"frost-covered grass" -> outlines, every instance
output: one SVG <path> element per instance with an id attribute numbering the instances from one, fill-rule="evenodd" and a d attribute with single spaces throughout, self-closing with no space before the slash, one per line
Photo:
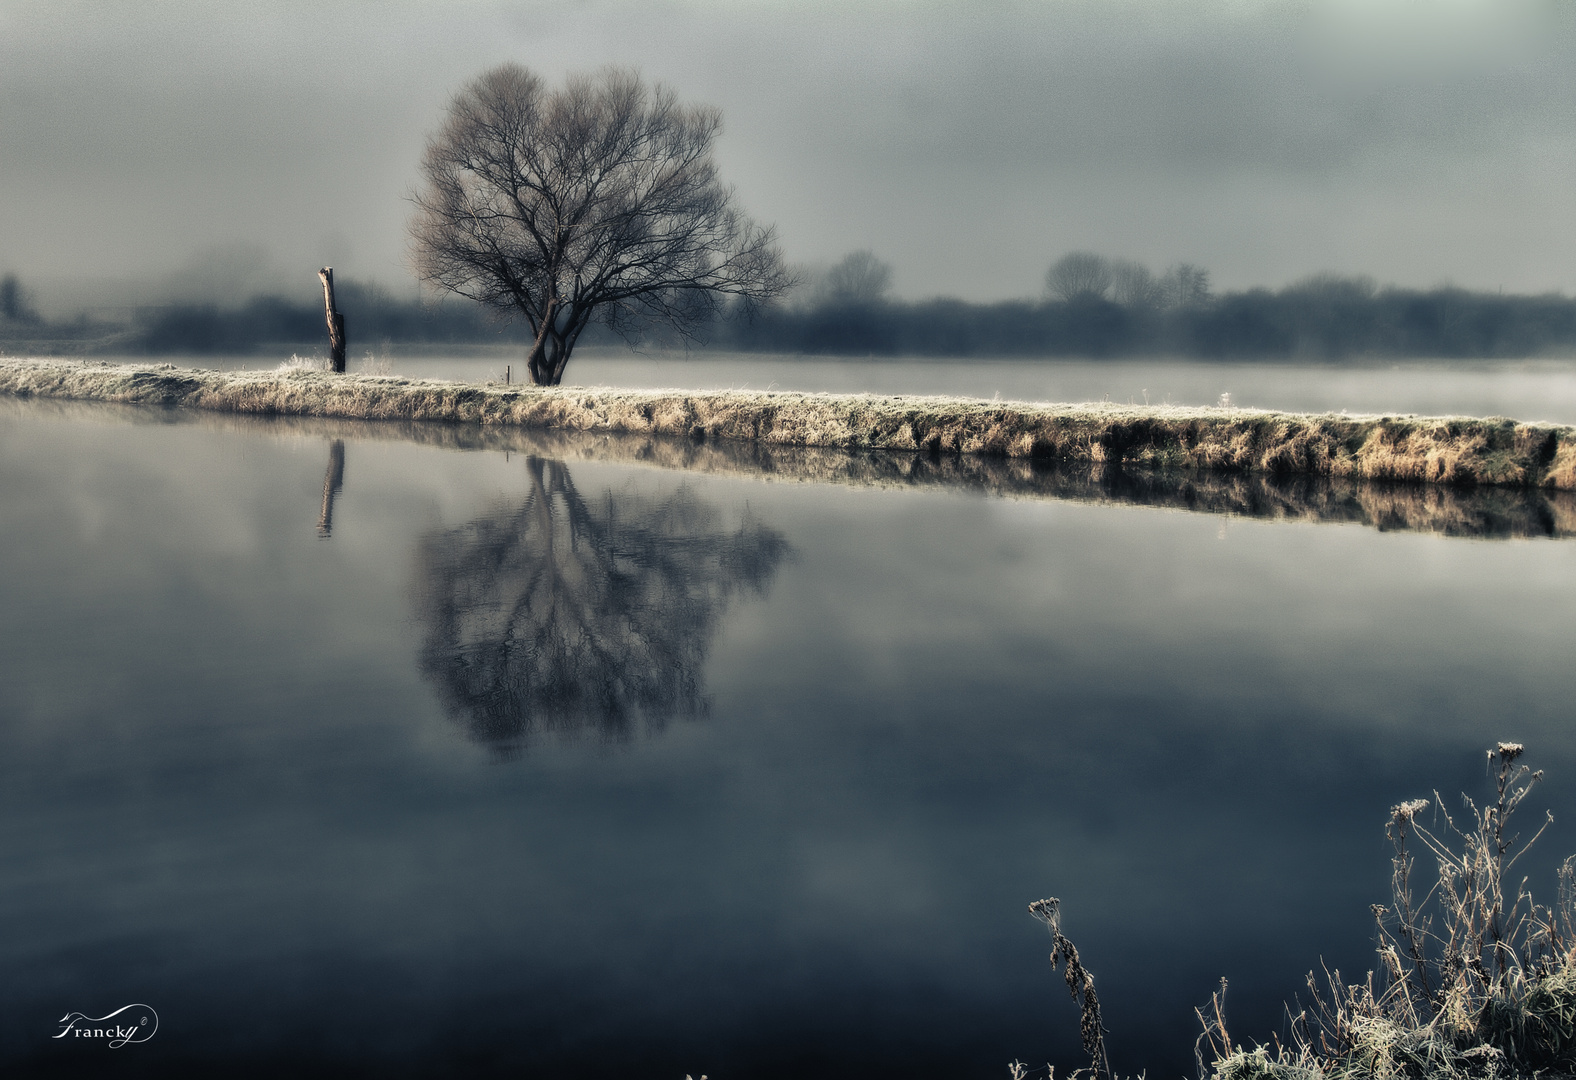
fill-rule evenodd
<path id="1" fill-rule="evenodd" d="M 180 422 L 222 431 L 284 433 L 314 438 L 365 441 L 398 440 L 436 448 L 510 452 L 567 461 L 600 461 L 781 482 L 888 488 L 960 487 L 1009 498 L 1142 506 L 1247 519 L 1359 525 L 1386 531 L 1418 531 L 1448 536 L 1491 539 L 1576 538 L 1576 492 L 1540 487 L 1524 488 L 1405 483 L 1357 478 L 1016 458 L 975 454 L 933 454 L 894 450 L 786 446 L 736 440 L 701 441 L 670 435 L 510 426 L 247 414 L 54 399 L 0 397 L 0 412 L 48 413 L 92 422 L 113 418 L 125 423 Z"/>
<path id="2" fill-rule="evenodd" d="M 1492 803 L 1479 807 L 1468 798 L 1460 825 L 1440 805 L 1434 813 L 1444 822 L 1437 832 L 1421 824 L 1430 802 L 1418 799 L 1394 806 L 1387 832 L 1394 846 L 1391 904 L 1374 908 L 1378 938 L 1377 971 L 1348 983 L 1337 972 L 1309 981 L 1310 1002 L 1293 1016 L 1289 1041 L 1245 1050 L 1227 1032 L 1219 994 L 1203 1018 L 1212 1080 L 1366 1080 L 1556 1076 L 1576 1071 L 1576 855 L 1561 866 L 1555 904 L 1536 904 L 1522 879 L 1509 876 L 1519 856 L 1538 838 L 1546 821 L 1524 842 L 1512 828 L 1515 811 L 1542 776 L 1519 763 L 1523 747 L 1503 742 L 1488 754 L 1496 778 Z M 1414 885 L 1415 849 L 1435 873 Z"/>
<path id="3" fill-rule="evenodd" d="M 678 436 L 697 442 L 726 440 L 771 446 L 964 454 L 1029 459 L 1476 485 L 1576 490 L 1576 429 L 1497 419 L 1308 415 L 1233 408 L 1001 402 L 962 398 L 737 391 L 625 390 L 484 385 L 361 374 L 336 375 L 303 367 L 272 371 L 208 371 L 163 364 L 136 365 L 11 358 L 0 360 L 0 392 L 16 395 L 169 405 L 253 414 L 420 421 Z"/>
<path id="4" fill-rule="evenodd" d="M 329 363 L 326 358 L 317 356 L 302 357 L 293 353 L 289 359 L 280 363 L 275 370 L 276 374 L 286 375 L 301 372 L 309 372 L 316 371 L 325 372 L 329 370 Z"/>
<path id="5" fill-rule="evenodd" d="M 1491 803 L 1480 806 L 1466 797 L 1459 822 L 1434 797 L 1435 828 L 1422 824 L 1429 800 L 1406 801 L 1393 808 L 1386 831 L 1393 845 L 1391 903 L 1374 906 L 1378 963 L 1359 980 L 1346 980 L 1339 971 L 1308 975 L 1308 999 L 1290 1008 L 1287 1037 L 1244 1047 L 1227 1029 L 1224 986 L 1198 1014 L 1203 1030 L 1197 1049 L 1201 1080 L 1502 1080 L 1576 1076 L 1576 855 L 1561 864 L 1554 904 L 1535 903 L 1524 879 L 1510 876 L 1514 865 L 1547 826 L 1548 818 L 1525 840 L 1513 828 L 1515 813 L 1542 775 L 1521 764 L 1522 745 L 1502 742 L 1488 752 L 1494 787 Z M 1049 926 L 1056 943 L 1051 962 L 1064 961 L 1068 986 L 1081 1007 L 1084 1045 L 1092 1064 L 1073 1075 L 1112 1080 L 1093 984 L 1061 931 L 1056 900 L 1037 901 L 1029 910 Z M 1030 1076 L 1026 1067 L 1014 1062 L 1008 1071 L 1017 1080 Z M 1432 873 L 1416 876 L 1416 855 L 1422 854 Z"/>

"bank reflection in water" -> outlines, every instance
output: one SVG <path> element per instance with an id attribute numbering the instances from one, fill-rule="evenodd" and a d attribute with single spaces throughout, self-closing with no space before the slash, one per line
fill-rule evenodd
<path id="1" fill-rule="evenodd" d="M 543 733 L 593 732 L 606 738 L 626 738 L 640 727 L 659 731 L 670 719 L 704 713 L 703 664 L 723 614 L 736 595 L 762 595 L 790 548 L 784 536 L 747 516 L 735 527 L 726 527 L 722 511 L 685 488 L 661 498 L 609 491 L 590 499 L 580 493 L 563 462 L 532 456 L 525 459 L 531 490 L 522 503 L 426 537 L 420 547 L 418 601 L 425 632 L 420 663 L 451 715 L 474 738 L 511 755 Z"/>

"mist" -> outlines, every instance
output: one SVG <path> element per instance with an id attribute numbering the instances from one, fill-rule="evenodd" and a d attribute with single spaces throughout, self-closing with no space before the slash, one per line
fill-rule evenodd
<path id="1" fill-rule="evenodd" d="M 621 333 L 597 321 L 587 326 L 586 343 L 646 348 L 858 357 L 924 356 L 953 358 L 1166 356 L 1249 361 L 1333 361 L 1398 358 L 1517 358 L 1576 355 L 1576 300 L 1561 294 L 1523 295 L 1442 286 L 1424 290 L 1379 285 L 1369 277 L 1319 273 L 1281 288 L 1214 292 L 1207 268 L 1179 263 L 1158 273 L 1141 263 L 1084 252 L 1069 253 L 1048 268 L 1041 298 L 979 303 L 950 297 L 908 302 L 891 294 L 892 266 L 863 249 L 833 264 L 799 267 L 799 285 L 779 302 L 725 307 L 719 316 L 682 332 L 658 325 Z M 165 300 L 53 321 L 40 315 L 25 284 L 13 273 L 0 278 L 0 350 L 29 353 L 239 355 L 321 353 L 326 333 L 321 295 L 297 286 L 247 295 L 241 283 L 268 281 L 265 262 L 255 275 L 216 259 L 208 279 L 175 274 L 162 282 Z M 526 348 L 533 338 L 523 321 L 457 298 L 399 296 L 379 284 L 346 278 L 336 290 L 356 355 L 388 356 L 398 349 L 481 345 Z"/>
<path id="2" fill-rule="evenodd" d="M 1554 3 L 1205 3 L 1176 8 L 1149 3 L 784 5 L 762 8 L 707 3 L 459 4 L 444 7 L 280 4 L 254 9 L 181 3 L 135 8 L 15 1 L 0 12 L 0 271 L 21 275 L 44 316 L 160 302 L 239 302 L 255 294 L 309 295 L 319 265 L 413 298 L 417 288 L 405 261 L 406 200 L 424 140 L 457 87 L 494 62 L 517 60 L 553 79 L 608 63 L 628 64 L 725 114 L 718 164 L 751 215 L 776 225 L 790 260 L 829 265 L 851 250 L 873 249 L 892 265 L 891 296 L 909 303 L 944 296 L 975 303 L 1038 299 L 1046 266 L 1068 250 L 1109 251 L 1154 266 L 1205 265 L 1219 290 L 1277 289 L 1324 271 L 1425 290 L 1440 285 L 1536 294 L 1575 288 L 1576 209 L 1565 190 L 1576 159 L 1576 74 L 1568 63 L 1575 15 Z"/>

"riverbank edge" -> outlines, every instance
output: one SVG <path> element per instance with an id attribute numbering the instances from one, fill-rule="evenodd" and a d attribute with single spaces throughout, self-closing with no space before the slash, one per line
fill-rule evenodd
<path id="1" fill-rule="evenodd" d="M 1576 490 L 1576 428 L 1491 418 L 1295 414 L 1251 409 L 1008 402 L 959 398 L 730 390 L 702 391 L 510 386 L 309 370 L 215 371 L 162 363 L 132 364 L 40 358 L 0 358 L 0 394 L 189 408 L 255 415 L 410 421 L 676 436 L 696 441 L 729 440 L 774 446 L 977 455 L 1011 458 L 1466 485 Z"/>

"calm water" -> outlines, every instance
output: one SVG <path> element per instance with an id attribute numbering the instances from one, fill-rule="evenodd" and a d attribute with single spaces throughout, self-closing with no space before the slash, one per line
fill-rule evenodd
<path id="1" fill-rule="evenodd" d="M 1346 524 L 1289 523 L 1037 497 L 1003 499 L 942 484 L 906 489 L 766 481 L 747 472 L 656 469 L 595 441 L 471 451 L 443 448 L 444 434 L 0 401 L 0 1065 L 19 1073 L 191 1072 L 630 1077 L 1003 1076 L 1008 1060 L 1078 1065 L 1077 1016 L 1025 905 L 1051 894 L 1100 986 L 1117 1067 L 1161 1078 L 1191 1073 L 1192 1009 L 1226 976 L 1236 1037 L 1268 1036 L 1310 966 L 1368 967 L 1370 903 L 1386 898 L 1385 810 L 1404 797 L 1483 789 L 1482 751 L 1496 739 L 1524 740 L 1549 780 L 1530 808 L 1557 816 L 1528 872 L 1550 894 L 1552 863 L 1576 847 L 1576 666 L 1570 663 L 1576 544 L 1560 539 L 1475 540 Z M 70 1010 L 97 1016 L 134 1001 L 158 1010 L 155 1037 L 117 1050 L 51 1039 Z"/>

